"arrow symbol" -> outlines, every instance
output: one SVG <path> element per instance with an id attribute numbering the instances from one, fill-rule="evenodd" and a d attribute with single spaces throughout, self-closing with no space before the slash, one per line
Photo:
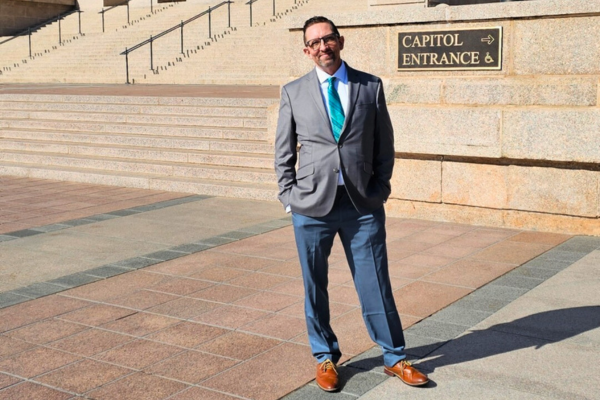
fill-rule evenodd
<path id="1" fill-rule="evenodd" d="M 483 42 L 487 42 L 488 45 L 490 45 L 494 42 L 494 38 L 491 34 L 486 38 L 482 38 L 481 41 Z"/>

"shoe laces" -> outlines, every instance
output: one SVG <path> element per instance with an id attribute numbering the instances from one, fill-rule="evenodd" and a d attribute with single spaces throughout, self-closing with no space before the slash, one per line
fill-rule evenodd
<path id="1" fill-rule="evenodd" d="M 406 368 L 407 367 L 411 367 L 412 365 L 409 361 L 403 360 L 400 361 L 400 362 L 402 366 Z"/>
<path id="2" fill-rule="evenodd" d="M 329 369 L 333 369 L 333 370 L 337 375 L 337 371 L 335 367 L 335 366 L 331 360 L 328 359 L 321 363 L 321 369 L 324 373 L 325 372 Z"/>

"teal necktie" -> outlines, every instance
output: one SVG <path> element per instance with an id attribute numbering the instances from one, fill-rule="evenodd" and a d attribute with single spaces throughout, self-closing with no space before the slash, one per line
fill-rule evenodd
<path id="1" fill-rule="evenodd" d="M 339 95 L 334 85 L 336 77 L 332 77 L 327 79 L 329 84 L 328 89 L 328 99 L 330 115 L 332 125 L 333 135 L 337 143 L 340 137 L 343 125 L 344 125 L 345 117 L 343 109 Z"/>

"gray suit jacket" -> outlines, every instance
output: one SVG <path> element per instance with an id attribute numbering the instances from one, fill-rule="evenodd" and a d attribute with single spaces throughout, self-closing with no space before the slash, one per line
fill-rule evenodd
<path id="1" fill-rule="evenodd" d="M 294 212 L 311 217 L 320 217 L 329 213 L 333 206 L 337 189 L 338 171 L 341 169 L 348 194 L 359 213 L 366 214 L 380 208 L 391 192 L 390 182 L 394 161 L 394 143 L 392 126 L 387 109 L 381 81 L 378 77 L 352 69 L 347 64 L 349 105 L 339 142 L 334 139 L 328 114 L 322 99 L 318 78 L 315 70 L 286 85 L 282 89 L 275 148 L 275 169 L 278 179 L 280 201 Z M 296 170 L 298 144 L 300 144 L 299 161 Z"/>

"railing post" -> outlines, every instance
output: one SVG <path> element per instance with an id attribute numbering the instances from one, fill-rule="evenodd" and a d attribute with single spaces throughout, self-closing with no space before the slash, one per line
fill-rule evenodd
<path id="1" fill-rule="evenodd" d="M 129 0 L 127 2 L 127 22 L 129 26 L 130 24 L 130 15 Z"/>
<path id="2" fill-rule="evenodd" d="M 59 33 L 59 45 L 62 44 L 61 29 L 61 23 L 62 17 L 59 17 L 58 21 Z"/>
<path id="3" fill-rule="evenodd" d="M 153 37 L 151 34 L 150 39 L 150 69 L 153 70 Z"/>
<path id="4" fill-rule="evenodd" d="M 79 27 L 79 32 L 80 36 L 82 34 L 81 29 L 81 10 L 78 10 Z"/>
<path id="5" fill-rule="evenodd" d="M 228 27 L 231 28 L 231 14 L 230 7 L 231 1 L 228 1 Z"/>
<path id="6" fill-rule="evenodd" d="M 252 3 L 253 5 L 252 0 L 250 0 L 250 4 L 249 2 L 250 8 L 250 27 L 252 27 Z"/>
<path id="7" fill-rule="evenodd" d="M 208 20 L 209 34 L 209 38 L 213 39 L 212 38 L 211 27 L 211 16 L 212 10 L 211 12 L 211 8 L 209 5 L 208 12 Z"/>
<path id="8" fill-rule="evenodd" d="M 181 24 L 181 54 L 185 53 L 184 52 L 184 39 L 183 32 L 184 24 L 182 19 Z"/>
<path id="9" fill-rule="evenodd" d="M 30 59 L 32 58 L 32 54 L 31 37 L 31 29 L 29 26 L 28 30 L 29 44 L 29 55 Z"/>
<path id="10" fill-rule="evenodd" d="M 129 84 L 130 84 L 129 77 L 128 58 L 128 51 L 127 46 L 125 51 L 126 63 L 126 83 Z"/>
<path id="11" fill-rule="evenodd" d="M 104 34 L 105 30 L 105 21 L 104 14 L 105 12 L 104 7 L 101 12 L 102 16 L 102 31 Z"/>
<path id="12" fill-rule="evenodd" d="M 276 14 L 275 5 L 275 0 L 273 0 L 273 16 L 277 15 Z"/>
<path id="13" fill-rule="evenodd" d="M 153 0 L 150 0 L 150 4 L 151 14 L 153 14 Z"/>

